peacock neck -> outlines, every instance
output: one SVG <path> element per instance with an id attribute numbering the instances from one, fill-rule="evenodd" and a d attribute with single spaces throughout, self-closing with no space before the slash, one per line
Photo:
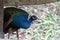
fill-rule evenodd
<path id="1" fill-rule="evenodd" d="M 33 20 L 30 18 L 28 21 L 32 23 Z"/>

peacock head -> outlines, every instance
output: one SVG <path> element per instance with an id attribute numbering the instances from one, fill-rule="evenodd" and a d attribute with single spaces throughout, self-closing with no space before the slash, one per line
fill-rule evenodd
<path id="1" fill-rule="evenodd" d="M 38 18 L 34 15 L 29 18 L 33 21 L 37 19 Z"/>

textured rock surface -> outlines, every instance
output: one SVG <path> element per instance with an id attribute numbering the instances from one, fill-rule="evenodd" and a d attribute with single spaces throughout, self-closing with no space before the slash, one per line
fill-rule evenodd
<path id="1" fill-rule="evenodd" d="M 29 5 L 36 4 L 42 4 L 47 3 L 56 2 L 58 0 L 4 0 L 4 5 L 15 5 L 17 3 L 19 5 L 28 5 L 31 4 Z"/>
<path id="2" fill-rule="evenodd" d="M 3 0 L 0 0 L 0 38 L 1 38 L 5 37 L 3 35 Z"/>

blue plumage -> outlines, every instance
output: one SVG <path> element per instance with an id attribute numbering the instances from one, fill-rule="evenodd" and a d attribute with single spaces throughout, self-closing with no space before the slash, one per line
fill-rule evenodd
<path id="1" fill-rule="evenodd" d="M 15 8 L 11 7 L 13 8 L 10 7 L 8 9 L 10 8 L 9 12 L 7 10 L 8 14 L 10 12 L 11 12 L 12 9 L 13 13 L 15 13 L 12 17 L 12 21 L 8 26 L 6 29 L 7 31 L 9 28 L 16 29 L 16 30 L 20 28 L 26 29 L 29 28 L 32 23 L 32 21 L 36 20 L 37 18 L 35 15 L 31 16 L 29 20 L 28 21 L 28 16 L 29 14 L 23 10 Z M 6 18 L 5 17 L 5 19 L 6 19 Z"/>

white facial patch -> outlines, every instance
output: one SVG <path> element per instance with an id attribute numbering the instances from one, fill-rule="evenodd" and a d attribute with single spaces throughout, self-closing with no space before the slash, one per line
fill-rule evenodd
<path id="1" fill-rule="evenodd" d="M 31 18 L 36 19 L 34 17 Z"/>

